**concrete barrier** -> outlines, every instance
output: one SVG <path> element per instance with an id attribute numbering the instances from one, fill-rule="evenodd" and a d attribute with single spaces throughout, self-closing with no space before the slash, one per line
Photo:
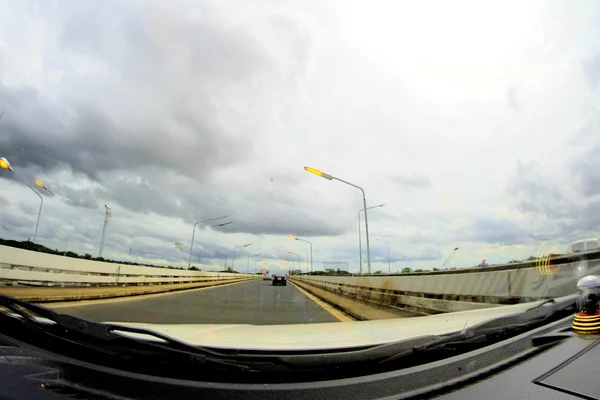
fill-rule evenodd
<path id="1" fill-rule="evenodd" d="M 0 246 L 0 285 L 51 286 L 123 286 L 191 283 L 226 280 L 256 278 L 257 275 L 183 270 L 153 267 L 136 266 L 79 259 L 31 251 L 5 246 Z"/>
<path id="2" fill-rule="evenodd" d="M 160 285 L 120 286 L 69 287 L 36 287 L 10 286 L 0 286 L 0 294 L 30 302 L 42 303 L 72 301 L 106 299 L 111 298 L 149 295 L 170 292 L 203 288 L 213 287 L 235 283 L 240 283 L 253 278 L 243 278 L 241 279 L 232 279 L 192 283 Z"/>
<path id="3" fill-rule="evenodd" d="M 600 252 L 589 252 L 553 258 L 549 257 L 529 262 L 482 269 L 458 270 L 399 275 L 339 276 L 294 276 L 289 279 L 355 298 L 429 314 L 448 312 L 466 311 L 569 295 L 576 292 L 576 283 L 583 275 L 600 273 Z"/>

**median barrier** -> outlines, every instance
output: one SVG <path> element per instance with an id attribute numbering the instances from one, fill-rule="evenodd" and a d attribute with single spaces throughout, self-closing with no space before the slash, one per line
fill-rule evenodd
<path id="1" fill-rule="evenodd" d="M 186 270 L 139 266 L 72 258 L 58 255 L 42 253 L 5 246 L 0 246 L 0 285 L 17 286 L 58 286 L 62 287 L 99 286 L 122 286 L 155 285 L 193 283 L 215 281 L 250 279 L 256 278 L 257 275 Z"/>
<path id="2" fill-rule="evenodd" d="M 575 292 L 577 280 L 586 275 L 600 273 L 600 253 L 596 251 L 559 257 L 548 257 L 526 262 L 509 264 L 490 268 L 484 268 L 397 275 L 343 276 L 292 276 L 291 281 L 299 281 L 309 285 L 354 298 L 414 311 L 432 314 L 436 313 L 466 311 L 568 295 Z"/>
<path id="3" fill-rule="evenodd" d="M 162 293 L 204 288 L 215 287 L 228 284 L 240 283 L 254 278 L 243 278 L 241 279 L 233 279 L 180 284 L 156 285 L 116 286 L 70 287 L 35 287 L 13 286 L 0 286 L 0 294 L 26 301 L 40 303 L 105 299 L 157 294 Z"/>

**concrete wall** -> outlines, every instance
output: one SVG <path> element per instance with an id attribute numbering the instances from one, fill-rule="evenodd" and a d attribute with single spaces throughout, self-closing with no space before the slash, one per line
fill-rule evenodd
<path id="1" fill-rule="evenodd" d="M 93 285 L 97 286 L 106 285 L 130 285 L 168 283 L 182 283 L 252 277 L 253 275 L 199 271 L 195 271 L 127 265 L 72 258 L 68 257 L 31 251 L 5 246 L 0 246 L 0 283 L 4 284 L 71 285 Z"/>
<path id="2" fill-rule="evenodd" d="M 558 259 L 545 259 L 541 261 L 513 264 L 498 268 L 443 271 L 438 272 L 400 275 L 340 276 L 297 276 L 291 278 L 334 292 L 361 299 L 427 313 L 452 312 L 492 307 L 496 305 L 513 303 L 568 295 L 576 292 L 576 283 L 582 276 L 600 273 L 600 252 L 563 257 Z"/>

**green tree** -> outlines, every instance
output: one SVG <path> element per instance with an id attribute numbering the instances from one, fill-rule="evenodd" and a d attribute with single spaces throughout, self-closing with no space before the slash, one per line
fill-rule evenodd
<path id="1" fill-rule="evenodd" d="M 382 271 L 375 271 L 374 273 L 375 275 L 379 275 L 382 274 Z"/>
<path id="2" fill-rule="evenodd" d="M 88 253 L 87 252 L 84 256 L 85 259 L 92 259 L 92 255 Z"/>
<path id="3" fill-rule="evenodd" d="M 413 270 L 409 267 L 404 267 L 401 271 L 401 273 L 411 273 L 412 271 Z"/>

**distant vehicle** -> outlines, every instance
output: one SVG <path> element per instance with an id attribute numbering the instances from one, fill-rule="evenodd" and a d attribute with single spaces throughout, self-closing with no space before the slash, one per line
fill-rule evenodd
<path id="1" fill-rule="evenodd" d="M 263 277 L 263 281 L 267 280 L 266 281 L 273 279 L 267 274 L 264 274 Z"/>
<path id="2" fill-rule="evenodd" d="M 572 242 L 568 245 L 568 253 L 573 253 L 589 251 L 596 250 L 600 250 L 600 244 L 598 240 L 594 238 L 586 239 L 579 240 Z"/>
<path id="3" fill-rule="evenodd" d="M 287 286 L 287 281 L 285 276 L 280 276 L 274 275 L 272 281 L 272 285 L 274 286 L 278 285 Z"/>

